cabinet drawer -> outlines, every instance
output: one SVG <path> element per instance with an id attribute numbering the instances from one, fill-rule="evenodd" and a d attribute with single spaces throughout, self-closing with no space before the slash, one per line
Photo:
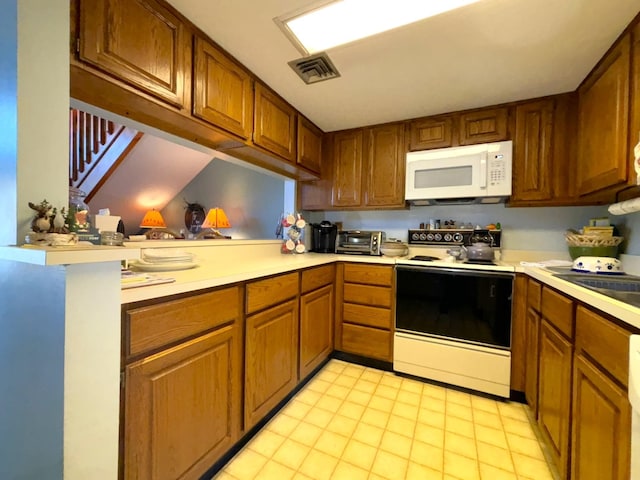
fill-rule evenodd
<path id="1" fill-rule="evenodd" d="M 345 284 L 343 296 L 344 302 L 354 303 L 382 307 L 391 307 L 391 288 L 357 284 Z"/>
<path id="2" fill-rule="evenodd" d="M 615 324 L 599 314 L 579 305 L 576 315 L 576 348 L 582 351 L 600 365 L 604 371 L 610 374 L 623 385 L 627 386 L 628 379 L 629 338 L 630 332 Z"/>
<path id="3" fill-rule="evenodd" d="M 392 333 L 388 331 L 356 325 L 348 324 L 342 324 L 342 349 L 347 352 L 369 357 L 388 361 L 392 361 Z"/>
<path id="4" fill-rule="evenodd" d="M 270 306 L 278 304 L 298 294 L 298 272 L 286 274 L 254 282 L 248 283 L 246 287 L 246 313 L 252 313 Z"/>
<path id="5" fill-rule="evenodd" d="M 570 339 L 574 337 L 574 304 L 571 299 L 544 286 L 542 290 L 541 308 L 542 316 L 557 328 Z"/>
<path id="6" fill-rule="evenodd" d="M 381 308 L 364 305 L 359 305 L 348 303 L 343 304 L 343 321 L 363 325 L 391 330 L 392 320 L 391 310 L 386 308 Z"/>
<path id="7" fill-rule="evenodd" d="M 541 295 L 542 287 L 541 283 L 532 279 L 529 279 L 527 289 L 527 303 L 528 307 L 533 308 L 536 312 L 540 312 L 541 302 Z"/>
<path id="8" fill-rule="evenodd" d="M 335 282 L 335 266 L 333 265 L 327 265 L 304 270 L 301 275 L 301 293 L 305 293 Z"/>
<path id="9" fill-rule="evenodd" d="M 233 287 L 204 294 L 196 295 L 181 299 L 125 311 L 125 326 L 127 339 L 126 346 L 126 356 L 131 357 L 150 351 L 233 321 L 241 316 L 240 287 Z"/>
<path id="10" fill-rule="evenodd" d="M 362 264 L 345 264 L 344 269 L 344 283 L 360 283 L 372 285 L 391 286 L 393 278 L 393 267 L 387 266 L 381 266 Z"/>

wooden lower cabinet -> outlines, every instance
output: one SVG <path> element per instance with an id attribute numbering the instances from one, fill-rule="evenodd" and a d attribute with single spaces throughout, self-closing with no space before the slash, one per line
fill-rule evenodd
<path id="1" fill-rule="evenodd" d="M 578 355 L 575 360 L 573 372 L 573 401 L 571 431 L 571 479 L 580 480 L 628 480 L 630 473 L 630 422 L 631 414 L 627 391 L 601 372 L 597 366 L 584 356 Z"/>
<path id="2" fill-rule="evenodd" d="M 538 414 L 538 367 L 539 349 L 540 327 L 541 322 L 540 315 L 530 306 L 527 311 L 525 323 L 526 348 L 525 361 L 525 398 L 533 413 L 536 418 Z"/>
<path id="3" fill-rule="evenodd" d="M 336 320 L 336 349 L 344 352 L 389 362 L 393 360 L 393 315 L 394 309 L 393 278 L 393 266 L 352 263 L 339 264 L 336 282 L 338 286 Z"/>
<path id="4" fill-rule="evenodd" d="M 300 379 L 304 378 L 326 359 L 333 350 L 333 322 L 334 298 L 333 283 L 301 296 L 300 301 L 300 346 L 299 373 Z"/>
<path id="5" fill-rule="evenodd" d="M 241 334 L 238 325 L 234 323 L 133 363 L 125 368 L 124 457 L 124 479 L 144 480 L 198 479 L 223 454 L 239 439 L 241 411 Z"/>
<path id="6" fill-rule="evenodd" d="M 298 380 L 298 302 L 296 298 L 250 316 L 246 317 L 245 360 L 245 429 L 251 428 L 282 400 L 296 385 Z"/>
<path id="7" fill-rule="evenodd" d="M 543 319 L 540 332 L 538 421 L 542 433 L 549 447 L 553 459 L 560 473 L 561 478 L 567 478 L 569 454 L 569 424 L 571 401 L 571 383 L 573 352 L 573 344 L 568 340 L 545 319 Z"/>

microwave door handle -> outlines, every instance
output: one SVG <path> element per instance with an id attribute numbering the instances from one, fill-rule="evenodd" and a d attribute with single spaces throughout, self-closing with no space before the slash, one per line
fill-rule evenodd
<path id="1" fill-rule="evenodd" d="M 485 189 L 487 188 L 487 152 L 482 152 L 481 154 L 480 163 L 480 167 L 479 171 L 480 177 L 480 188 Z"/>

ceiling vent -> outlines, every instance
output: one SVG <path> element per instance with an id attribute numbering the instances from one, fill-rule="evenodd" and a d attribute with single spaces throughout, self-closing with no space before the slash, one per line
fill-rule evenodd
<path id="1" fill-rule="evenodd" d="M 311 84 L 339 77 L 341 76 L 325 52 L 322 52 L 317 54 L 288 62 L 291 67 L 300 77 L 307 84 Z"/>

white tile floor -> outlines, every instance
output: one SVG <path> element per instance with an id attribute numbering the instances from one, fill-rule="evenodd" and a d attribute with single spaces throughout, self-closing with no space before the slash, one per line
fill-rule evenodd
<path id="1" fill-rule="evenodd" d="M 402 377 L 389 373 L 332 359 L 213 479 L 218 480 L 285 480 L 289 479 L 336 480 L 407 480 L 554 480 L 529 418 L 527 406 L 512 402 L 500 401 Z"/>

